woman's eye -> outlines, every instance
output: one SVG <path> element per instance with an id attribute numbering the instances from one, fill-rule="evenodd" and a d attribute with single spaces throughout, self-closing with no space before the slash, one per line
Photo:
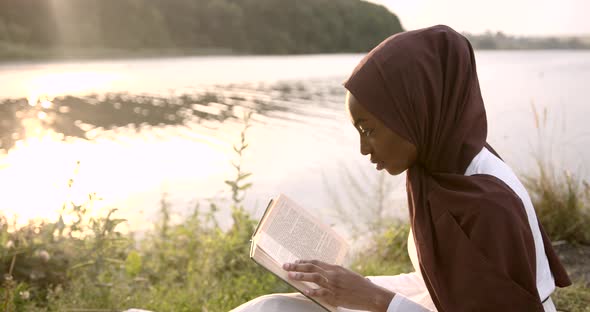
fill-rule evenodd
<path id="1" fill-rule="evenodd" d="M 365 136 L 369 136 L 373 133 L 373 129 L 361 129 L 361 134 Z"/>

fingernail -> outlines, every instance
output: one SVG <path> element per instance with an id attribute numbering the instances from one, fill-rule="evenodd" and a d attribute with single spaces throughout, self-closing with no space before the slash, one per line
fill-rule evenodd
<path id="1" fill-rule="evenodd" d="M 283 263 L 283 269 L 288 270 L 290 268 L 290 264 L 289 263 L 285 263 L 284 265 Z"/>

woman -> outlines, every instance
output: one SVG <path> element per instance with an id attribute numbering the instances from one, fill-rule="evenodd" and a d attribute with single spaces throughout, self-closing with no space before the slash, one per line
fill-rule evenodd
<path id="1" fill-rule="evenodd" d="M 361 154 L 370 156 L 377 167 L 395 175 L 407 170 L 407 191 L 411 229 L 408 247 L 416 272 L 408 274 L 365 278 L 344 268 L 309 260 L 284 265 L 291 278 L 315 282 L 320 287 L 307 295 L 321 297 L 342 308 L 376 311 L 556 311 L 550 296 L 556 286 L 566 287 L 570 281 L 536 216 L 529 195 L 512 171 L 486 142 L 487 126 L 485 110 L 479 87 L 473 50 L 464 37 L 445 25 L 402 33 L 386 39 L 363 59 L 346 82 L 348 110 L 352 121 L 360 134 Z M 241 306 L 237 311 L 321 311 L 301 294 L 263 296 Z"/>

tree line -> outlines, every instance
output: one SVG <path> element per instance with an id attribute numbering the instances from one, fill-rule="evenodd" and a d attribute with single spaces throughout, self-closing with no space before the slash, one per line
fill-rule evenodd
<path id="1" fill-rule="evenodd" d="M 500 49 L 505 50 L 523 50 L 546 49 L 590 49 L 590 38 L 578 37 L 525 37 L 511 36 L 501 32 L 494 33 L 490 31 L 484 32 L 486 33 L 476 35 L 468 33 L 463 34 L 468 38 L 475 49 L 490 50 Z"/>
<path id="2" fill-rule="evenodd" d="M 42 51 L 109 50 L 139 51 L 144 50 L 206 51 L 221 51 L 240 54 L 279 54 L 361 52 L 368 50 L 387 37 L 403 30 L 398 17 L 383 6 L 358 0 L 133 0 L 1 0 L 0 5 L 0 50 L 11 50 L 15 53 L 33 51 L 43 55 Z"/>

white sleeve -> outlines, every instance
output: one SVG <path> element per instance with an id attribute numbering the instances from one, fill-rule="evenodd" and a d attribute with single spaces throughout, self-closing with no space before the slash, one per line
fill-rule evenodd
<path id="1" fill-rule="evenodd" d="M 368 277 L 372 282 L 395 293 L 396 294 L 390 303 L 387 312 L 400 311 L 436 311 L 435 305 L 434 305 L 422 278 L 420 274 L 416 272 L 401 274 L 393 276 L 372 276 Z"/>
<path id="2" fill-rule="evenodd" d="M 388 312 L 433 312 L 433 311 L 422 306 L 412 301 L 400 294 L 396 293 L 389 305 L 387 311 Z"/>

